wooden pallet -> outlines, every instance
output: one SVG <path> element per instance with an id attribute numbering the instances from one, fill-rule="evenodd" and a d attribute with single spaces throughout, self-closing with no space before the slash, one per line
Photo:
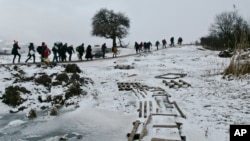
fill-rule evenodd
<path id="1" fill-rule="evenodd" d="M 177 80 L 179 81 L 172 80 L 168 81 L 164 80 L 162 82 L 167 86 L 170 88 L 178 88 L 187 87 L 191 87 L 191 84 L 183 80 Z"/>

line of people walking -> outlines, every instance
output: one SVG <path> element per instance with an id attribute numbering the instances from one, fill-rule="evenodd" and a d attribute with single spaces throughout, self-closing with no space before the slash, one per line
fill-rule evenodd
<path id="1" fill-rule="evenodd" d="M 54 44 L 51 50 L 50 50 L 45 42 L 42 42 L 41 45 L 36 48 L 35 49 L 34 43 L 31 42 L 28 47 L 28 53 L 27 57 L 28 57 L 25 61 L 26 64 L 29 60 L 32 60 L 34 64 L 36 61 L 36 52 L 40 55 L 41 61 L 42 62 L 48 63 L 51 62 L 59 62 L 72 61 L 72 55 L 77 52 L 77 56 L 80 61 L 82 61 L 84 53 L 85 53 L 85 57 L 87 61 L 89 60 L 93 60 L 92 46 L 90 45 L 87 46 L 86 51 L 83 43 L 75 48 L 74 49 L 73 45 L 69 45 L 66 43 L 58 42 L 54 43 Z M 14 42 L 11 54 L 13 54 L 14 55 L 12 63 L 16 63 L 15 62 L 16 57 L 18 57 L 18 63 L 20 63 L 21 55 L 19 52 L 19 51 L 21 48 L 18 43 L 18 41 L 14 41 Z M 101 46 L 102 56 L 104 59 L 105 57 L 106 50 L 107 48 L 106 43 L 105 43 Z M 116 57 L 117 53 L 117 47 L 113 47 L 112 50 L 113 54 L 113 58 Z M 52 61 L 50 61 L 49 57 L 52 53 L 53 57 Z"/>
<path id="2" fill-rule="evenodd" d="M 135 42 L 134 47 L 136 51 L 137 54 L 144 51 L 145 52 L 150 52 L 151 49 L 152 51 L 152 43 L 150 42 L 139 42 L 141 43 Z M 167 48 L 167 43 L 166 39 L 163 39 L 161 43 L 162 43 L 162 48 Z M 175 46 L 174 41 L 174 37 L 171 37 L 170 40 L 170 46 L 173 47 Z M 178 43 L 176 44 L 181 45 L 182 45 L 183 40 L 182 37 L 179 37 L 178 39 Z M 155 44 L 157 50 L 159 49 L 160 45 L 160 41 L 156 41 Z"/>

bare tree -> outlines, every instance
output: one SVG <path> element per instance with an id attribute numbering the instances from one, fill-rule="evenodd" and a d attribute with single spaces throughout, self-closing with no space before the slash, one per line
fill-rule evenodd
<path id="1" fill-rule="evenodd" d="M 238 15 L 237 11 L 232 11 L 234 12 L 224 12 L 220 14 L 215 17 L 215 23 L 211 25 L 210 30 L 210 35 L 218 38 L 224 40 L 225 44 L 227 44 L 229 48 L 230 47 L 234 47 L 237 42 L 241 38 L 242 32 L 249 32 L 249 28 L 247 23 L 242 17 Z"/>

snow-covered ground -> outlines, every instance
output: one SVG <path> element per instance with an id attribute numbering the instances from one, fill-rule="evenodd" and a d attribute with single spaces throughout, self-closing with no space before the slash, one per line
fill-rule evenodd
<path id="1" fill-rule="evenodd" d="M 177 131 L 173 129 L 166 131 L 163 129 L 156 130 L 151 128 L 153 123 L 169 124 L 177 122 L 183 123 L 181 130 L 183 136 L 186 136 L 187 141 L 229 141 L 229 128 L 230 124 L 250 124 L 250 76 L 241 79 L 227 80 L 222 78 L 221 72 L 228 66 L 230 59 L 218 57 L 218 52 L 204 49 L 199 46 L 182 46 L 163 49 L 149 53 L 143 53 L 132 56 L 94 61 L 82 62 L 76 64 L 84 71 L 80 74 L 92 79 L 95 83 L 86 89 L 87 95 L 78 99 L 80 108 L 63 108 L 59 111 L 59 115 L 54 117 L 44 114 L 33 120 L 29 120 L 24 116 L 28 110 L 14 114 L 7 114 L 11 108 L 0 102 L 0 140 L 14 140 L 12 139 L 29 140 L 33 139 L 40 140 L 58 140 L 62 135 L 68 134 L 68 138 L 74 140 L 81 135 L 80 140 L 97 141 L 101 140 L 108 141 L 127 140 L 126 133 L 130 133 L 133 127 L 132 122 L 138 120 L 142 122 L 139 128 L 139 133 L 145 123 L 147 118 L 138 118 L 138 106 L 140 101 L 153 101 L 153 107 L 152 113 L 157 113 L 155 109 L 160 108 L 159 113 L 168 113 L 169 111 L 157 105 L 150 90 L 146 91 L 145 97 L 137 96 L 131 91 L 119 91 L 117 83 L 121 82 L 140 83 L 149 87 L 157 87 L 162 88 L 166 93 L 171 94 L 170 101 L 176 101 L 186 118 L 180 116 L 170 117 L 154 117 L 147 126 L 148 134 L 141 140 L 146 141 L 156 136 L 169 139 L 179 139 Z M 163 80 L 169 81 L 173 79 L 163 79 L 154 77 L 168 73 L 182 73 L 187 75 L 185 77 L 174 79 L 177 81 L 181 79 L 191 84 L 191 87 L 175 88 L 170 88 L 163 83 Z M 3 80 L 8 77 L 12 71 L 8 71 L 1 65 L 0 70 L 2 74 L 0 77 L 0 96 L 4 93 L 6 86 L 14 85 Z M 36 73 L 36 71 L 45 71 L 33 66 L 20 66 L 28 74 Z M 120 49 L 120 55 L 135 53 L 133 47 Z M 13 56 L 1 56 L 0 63 L 11 63 Z M 59 64 L 55 69 L 46 68 L 45 72 L 51 74 L 55 72 L 63 71 Z M 134 69 L 113 69 L 118 65 L 131 65 Z M 27 89 L 32 90 L 33 85 L 23 84 Z M 35 103 L 32 108 L 39 107 L 39 103 Z M 26 54 L 23 54 L 22 61 L 26 60 Z M 73 59 L 77 59 L 75 53 Z M 64 90 L 58 89 L 59 93 Z M 111 57 L 111 54 L 106 55 Z"/>

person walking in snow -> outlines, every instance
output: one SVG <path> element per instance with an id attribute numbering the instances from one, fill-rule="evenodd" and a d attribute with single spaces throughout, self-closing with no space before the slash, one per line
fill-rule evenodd
<path id="1" fill-rule="evenodd" d="M 135 48 L 137 55 L 140 51 L 140 46 L 136 41 L 134 47 Z"/>
<path id="2" fill-rule="evenodd" d="M 44 55 L 44 60 L 46 60 L 49 56 L 51 53 L 50 49 L 46 46 L 44 50 L 44 54 L 43 57 Z"/>
<path id="3" fill-rule="evenodd" d="M 82 61 L 82 57 L 84 52 L 84 43 L 81 44 L 81 45 L 76 48 L 76 52 L 77 51 L 79 55 L 78 56 L 81 61 Z"/>
<path id="4" fill-rule="evenodd" d="M 37 51 L 40 55 L 41 58 L 41 62 L 43 62 L 45 57 L 44 56 L 44 52 L 47 47 L 48 46 L 44 43 L 46 42 L 42 42 L 41 46 L 39 46 L 37 47 Z"/>
<path id="5" fill-rule="evenodd" d="M 143 51 L 144 43 L 141 41 L 139 45 L 139 52 L 142 52 Z"/>
<path id="6" fill-rule="evenodd" d="M 170 46 L 172 46 L 173 48 L 174 44 L 174 37 L 171 37 L 170 40 Z"/>
<path id="7" fill-rule="evenodd" d="M 103 59 L 104 57 L 105 59 L 106 47 L 107 49 L 106 44 L 107 43 L 104 43 L 101 48 L 102 52 Z"/>
<path id="8" fill-rule="evenodd" d="M 67 55 L 66 56 L 67 50 L 67 48 L 68 46 L 66 42 L 61 48 L 60 52 L 61 50 L 60 54 L 61 52 L 61 60 L 62 62 L 66 61 Z"/>
<path id="9" fill-rule="evenodd" d="M 114 58 L 118 57 L 117 56 L 117 47 L 112 47 L 113 57 Z"/>
<path id="10" fill-rule="evenodd" d="M 35 50 L 33 42 L 32 44 L 31 42 L 29 46 L 28 49 L 29 47 L 28 57 L 25 62 L 25 63 L 29 62 L 27 61 L 31 59 L 32 56 L 33 58 L 33 63 L 35 63 Z"/>
<path id="11" fill-rule="evenodd" d="M 52 49 L 53 57 L 52 63 L 53 62 L 58 62 L 58 48 L 56 43 L 54 43 L 54 45 Z"/>
<path id="12" fill-rule="evenodd" d="M 71 46 L 67 47 L 67 51 L 69 55 L 69 61 L 71 61 L 72 54 L 75 53 L 73 46 L 74 45 L 69 45 Z"/>
<path id="13" fill-rule="evenodd" d="M 13 59 L 13 63 L 15 63 L 15 59 L 17 55 L 19 58 L 18 59 L 18 63 L 20 63 L 21 56 L 19 52 L 18 53 L 18 49 L 21 49 L 18 44 L 18 42 L 14 40 L 14 42 L 12 50 L 12 54 L 14 55 Z"/>
<path id="14" fill-rule="evenodd" d="M 90 58 L 92 61 L 93 58 L 91 45 L 88 45 L 86 50 L 86 54 L 85 57 L 87 60 L 87 62 Z"/>
<path id="15" fill-rule="evenodd" d="M 165 40 L 167 39 L 163 39 L 162 42 L 162 47 L 165 48 L 166 48 L 167 41 Z"/>
<path id="16" fill-rule="evenodd" d="M 157 47 L 157 51 L 160 44 L 160 42 L 158 41 L 156 41 L 155 46 Z"/>
<path id="17" fill-rule="evenodd" d="M 182 42 L 183 40 L 180 36 L 178 39 L 178 45 L 182 45 Z"/>

